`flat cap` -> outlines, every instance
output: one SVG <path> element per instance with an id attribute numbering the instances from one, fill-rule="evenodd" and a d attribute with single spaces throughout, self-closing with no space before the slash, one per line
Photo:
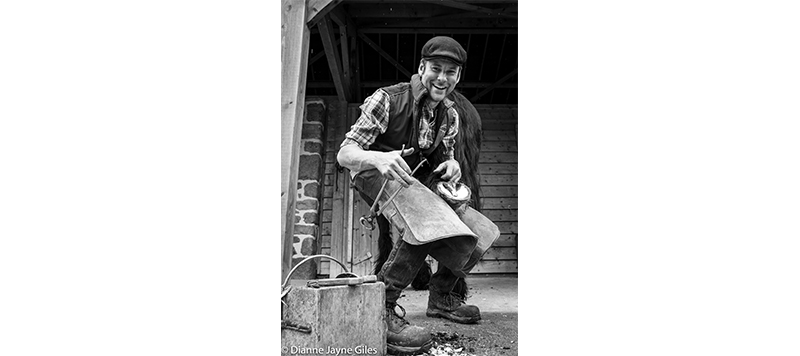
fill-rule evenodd
<path id="1" fill-rule="evenodd" d="M 426 59 L 437 58 L 443 58 L 448 59 L 456 63 L 457 65 L 462 66 L 465 64 L 467 57 L 467 53 L 459 43 L 452 38 L 447 36 L 437 36 L 429 40 L 422 48 L 422 58 Z"/>

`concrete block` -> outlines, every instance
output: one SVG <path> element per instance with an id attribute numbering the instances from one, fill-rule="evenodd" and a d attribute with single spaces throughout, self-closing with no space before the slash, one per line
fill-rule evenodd
<path id="1" fill-rule="evenodd" d="M 295 286 L 285 298 L 287 306 L 283 306 L 282 317 L 286 321 L 311 327 L 311 333 L 304 333 L 299 331 L 286 329 L 281 329 L 282 355 L 315 354 L 386 355 L 386 327 L 384 321 L 385 286 L 381 281 L 354 286 L 341 286 L 314 288 Z"/>

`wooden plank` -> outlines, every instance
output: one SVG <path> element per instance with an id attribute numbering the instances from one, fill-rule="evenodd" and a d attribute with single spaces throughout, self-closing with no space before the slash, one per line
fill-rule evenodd
<path id="1" fill-rule="evenodd" d="M 326 16 L 319 21 L 318 26 L 326 55 L 328 65 L 336 90 L 339 100 L 345 101 L 349 101 L 350 95 L 349 89 L 346 85 L 343 77 L 342 66 L 338 48 L 336 46 L 330 18 Z"/>
<path id="2" fill-rule="evenodd" d="M 482 141 L 481 146 L 481 153 L 486 152 L 509 152 L 513 151 L 514 152 L 518 151 L 517 142 L 515 141 Z"/>
<path id="3" fill-rule="evenodd" d="M 479 163 L 518 163 L 518 152 L 481 152 L 480 157 Z"/>
<path id="4" fill-rule="evenodd" d="M 510 174 L 506 175 L 481 175 L 481 186 L 489 186 L 512 185 L 518 185 L 518 175 L 514 174 Z"/>
<path id="5" fill-rule="evenodd" d="M 518 273 L 518 264 L 516 260 L 498 261 L 485 261 L 481 260 L 472 270 L 471 273 Z"/>
<path id="6" fill-rule="evenodd" d="M 518 170 L 517 164 L 505 163 L 497 163 L 491 164 L 485 163 L 479 165 L 479 174 L 483 175 L 486 174 L 517 174 Z"/>
<path id="7" fill-rule="evenodd" d="M 330 255 L 343 263 L 346 256 L 346 242 L 348 211 L 347 207 L 350 203 L 349 186 L 349 172 L 346 168 L 341 172 L 336 171 L 334 163 L 326 163 L 326 171 L 330 165 L 330 168 L 336 175 L 333 196 L 331 221 L 330 225 L 331 245 L 331 250 Z M 332 141 L 336 141 L 341 142 L 347 130 L 347 116 L 349 112 L 346 105 L 343 105 L 340 113 L 336 118 L 330 129 L 334 130 Z M 343 272 L 341 268 L 338 264 L 334 263 L 326 272 L 337 275 Z M 338 151 L 338 144 L 334 147 L 334 152 Z"/>
<path id="8" fill-rule="evenodd" d="M 481 186 L 480 193 L 481 198 L 500 197 L 517 197 L 517 186 Z"/>
<path id="9" fill-rule="evenodd" d="M 494 260 L 517 260 L 517 246 L 507 247 L 494 246 L 487 250 L 481 260 L 489 261 Z"/>
<path id="10" fill-rule="evenodd" d="M 495 222 L 495 223 L 498 227 L 502 235 L 503 234 L 515 234 L 515 236 L 518 232 L 518 222 Z"/>
<path id="11" fill-rule="evenodd" d="M 395 67 L 402 73 L 408 77 L 411 77 L 411 72 L 406 69 L 398 62 L 371 40 L 363 33 L 359 29 L 358 34 L 359 38 L 360 38 L 383 57 L 386 59 Z"/>
<path id="12" fill-rule="evenodd" d="M 482 132 L 482 140 L 489 141 L 517 141 L 517 137 L 515 131 L 507 130 L 486 130 Z"/>
<path id="13" fill-rule="evenodd" d="M 516 209 L 484 209 L 480 212 L 494 222 L 513 222 L 518 221 L 518 214 Z"/>
<path id="14" fill-rule="evenodd" d="M 296 192 L 302 123 L 305 100 L 305 86 L 307 70 L 309 38 L 310 34 L 306 22 L 306 8 L 304 0 L 282 0 L 281 57 L 282 72 L 281 79 L 281 222 L 282 280 L 286 277 L 292 266 L 294 223 Z"/>
<path id="15" fill-rule="evenodd" d="M 481 202 L 482 206 L 482 210 L 503 209 L 517 209 L 518 205 L 518 197 L 482 197 Z"/>
<path id="16" fill-rule="evenodd" d="M 494 247 L 498 247 L 517 246 L 517 234 L 501 234 L 499 238 L 491 245 Z"/>
<path id="17" fill-rule="evenodd" d="M 503 131 L 507 130 L 511 131 L 514 130 L 517 124 L 517 120 L 506 120 L 502 119 L 492 120 L 488 120 L 482 116 L 481 117 L 482 124 L 481 126 L 483 130 L 494 130 Z"/>

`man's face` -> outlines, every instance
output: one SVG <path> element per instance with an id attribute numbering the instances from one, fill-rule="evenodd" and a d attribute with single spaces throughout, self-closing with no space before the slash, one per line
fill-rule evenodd
<path id="1" fill-rule="evenodd" d="M 442 100 L 455 89 L 456 85 L 460 79 L 461 68 L 450 61 L 438 59 L 422 60 L 418 71 L 422 83 L 428 91 L 430 96 L 431 100 L 438 102 Z"/>

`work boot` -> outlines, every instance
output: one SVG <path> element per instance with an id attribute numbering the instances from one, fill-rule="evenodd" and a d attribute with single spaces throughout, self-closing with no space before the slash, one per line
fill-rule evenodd
<path id="1" fill-rule="evenodd" d="M 464 299 L 457 294 L 452 292 L 446 293 L 440 293 L 431 288 L 428 301 L 428 307 L 426 313 L 427 317 L 439 317 L 448 319 L 458 323 L 466 324 L 475 323 L 481 319 L 479 308 L 473 305 L 467 305 Z"/>
<path id="2" fill-rule="evenodd" d="M 387 327 L 387 348 L 390 354 L 397 355 L 411 355 L 427 351 L 432 346 L 432 339 L 430 333 L 422 327 L 412 325 L 404 319 L 406 312 L 401 306 L 395 304 L 391 306 L 387 306 L 385 319 Z M 402 317 L 395 311 L 395 306 L 399 306 L 403 313 Z"/>

